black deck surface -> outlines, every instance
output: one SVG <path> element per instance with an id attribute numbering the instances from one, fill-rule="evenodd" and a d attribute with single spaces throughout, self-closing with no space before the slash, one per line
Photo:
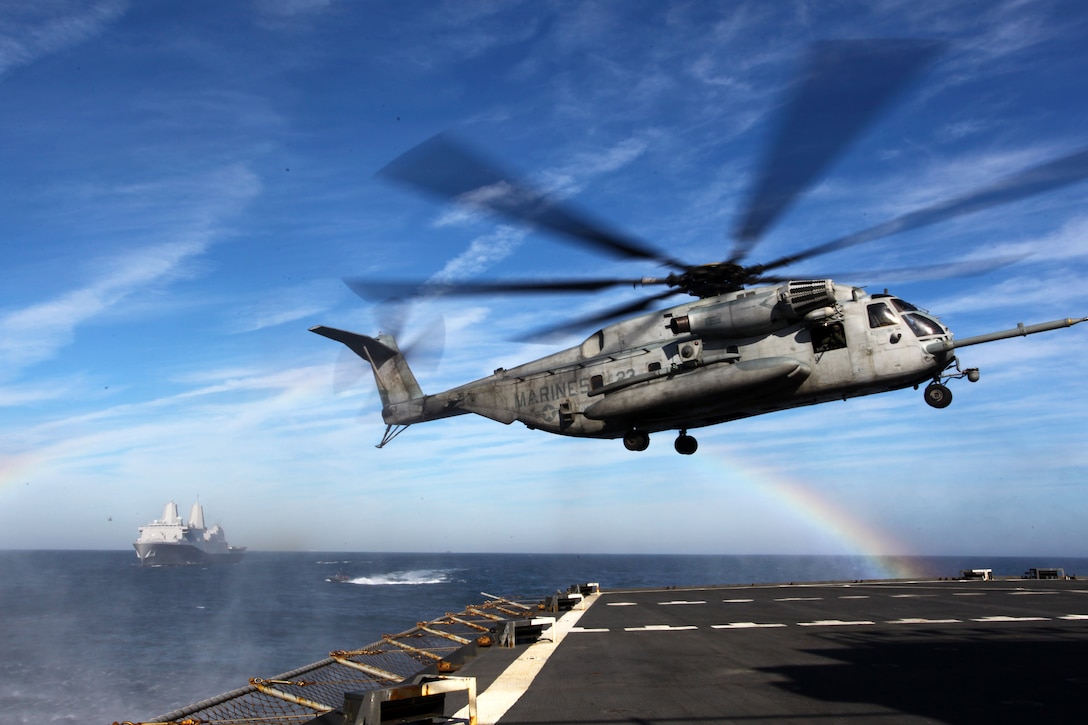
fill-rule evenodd
<path id="1" fill-rule="evenodd" d="M 527 691 L 498 721 L 504 723 L 703 723 L 722 722 L 963 723 L 1088 722 L 1088 581 L 937 582 L 732 587 L 603 593 L 582 615 L 577 627 L 558 643 Z"/>

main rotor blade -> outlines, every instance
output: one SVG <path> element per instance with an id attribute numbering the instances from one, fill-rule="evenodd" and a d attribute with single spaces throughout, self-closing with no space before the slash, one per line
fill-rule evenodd
<path id="1" fill-rule="evenodd" d="M 487 209 L 511 219 L 557 233 L 581 245 L 623 258 L 649 260 L 679 268 L 686 265 L 666 257 L 642 242 L 606 229 L 575 209 L 499 168 L 445 134 L 439 134 L 404 153 L 377 172 L 378 176 L 409 185 L 445 200 L 466 203 Z"/>
<path id="2" fill-rule="evenodd" d="M 636 313 L 648 308 L 656 302 L 676 294 L 681 294 L 678 290 L 670 289 L 663 292 L 580 318 L 566 321 L 550 327 L 539 329 L 515 339 L 522 341 L 540 341 L 560 334 L 594 327 L 617 318 Z"/>
<path id="3" fill-rule="evenodd" d="M 1022 261 L 1031 255 L 1017 254 L 984 259 L 962 261 L 957 263 L 946 263 L 903 268 L 830 273 L 818 275 L 818 278 L 829 278 L 837 280 L 857 282 L 867 281 L 896 282 L 925 281 L 968 277 L 982 275 Z"/>
<path id="4" fill-rule="evenodd" d="M 477 282 L 465 281 L 442 282 L 381 281 L 347 277 L 344 281 L 351 290 L 367 301 L 377 301 L 434 296 L 466 296 L 508 293 L 545 293 L 590 292 L 620 286 L 630 286 L 635 287 L 666 282 L 655 278 L 623 279 L 586 279 Z"/>
<path id="5" fill-rule="evenodd" d="M 758 267 L 760 271 L 781 267 L 814 257 L 930 225 L 997 206 L 1006 204 L 1066 186 L 1088 178 L 1088 147 L 1066 156 L 1028 169 L 977 191 L 900 216 L 888 221 L 795 254 L 783 257 Z"/>
<path id="6" fill-rule="evenodd" d="M 783 123 L 760 172 L 735 235 L 737 242 L 730 261 L 742 260 L 762 235 L 847 147 L 938 53 L 944 46 L 939 42 L 904 39 L 830 41 L 814 44 L 807 59 L 805 72 L 783 115 Z"/>

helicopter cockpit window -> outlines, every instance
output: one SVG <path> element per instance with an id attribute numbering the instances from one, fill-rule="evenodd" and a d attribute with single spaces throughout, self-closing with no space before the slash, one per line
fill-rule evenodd
<path id="1" fill-rule="evenodd" d="M 908 312 L 917 311 L 920 309 L 907 301 L 896 298 L 892 298 L 891 301 L 895 308 L 900 312 Z"/>
<path id="2" fill-rule="evenodd" d="M 870 304 L 867 308 L 870 328 L 875 328 L 897 324 L 900 322 L 892 311 L 884 302 Z"/>
<path id="3" fill-rule="evenodd" d="M 919 338 L 921 338 L 945 334 L 944 331 L 937 322 L 921 314 L 915 313 L 909 313 L 903 316 L 907 324 L 913 332 Z"/>

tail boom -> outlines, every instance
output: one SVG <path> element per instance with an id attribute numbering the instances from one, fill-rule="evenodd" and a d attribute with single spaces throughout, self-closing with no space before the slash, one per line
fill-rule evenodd
<path id="1" fill-rule="evenodd" d="M 402 426 L 462 414 L 468 411 L 449 408 L 445 403 L 424 394 L 395 340 L 392 336 L 380 334 L 375 338 L 339 329 L 319 325 L 309 329 L 314 333 L 344 344 L 361 358 L 370 363 L 383 405 L 382 418 L 389 426 Z"/>

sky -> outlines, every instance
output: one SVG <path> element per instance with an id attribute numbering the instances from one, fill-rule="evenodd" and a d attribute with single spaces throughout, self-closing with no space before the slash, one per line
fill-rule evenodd
<path id="1" fill-rule="evenodd" d="M 332 0 L 213 2 L 0 2 L 0 250 L 0 549 L 125 549 L 171 499 L 185 515 L 197 499 L 233 544 L 263 550 L 748 554 L 1087 556 L 1088 433 L 1088 325 L 960 350 L 963 365 L 982 369 L 980 382 L 953 381 L 951 407 L 931 410 L 914 389 L 773 414 L 698 430 L 699 452 L 679 457 L 663 432 L 640 454 L 619 442 L 565 438 L 468 415 L 411 427 L 383 450 L 380 402 L 369 374 L 308 328 L 319 323 L 372 335 L 390 324 L 384 311 L 350 292 L 343 278 L 471 280 L 655 275 L 661 270 L 588 251 L 547 234 L 420 196 L 374 176 L 389 161 L 438 133 L 450 133 L 594 217 L 687 261 L 721 261 L 806 50 L 817 40 L 905 37 L 941 41 L 945 51 L 768 231 L 749 261 L 774 259 L 967 192 L 1087 146 L 1088 8 L 1077 2 L 340 2 Z M 960 337 L 1088 313 L 1088 182 L 806 261 L 793 270 L 800 279 L 1018 255 L 1020 263 L 964 279 L 864 280 L 871 293 L 888 289 L 937 315 Z M 426 393 L 438 392 L 581 342 L 590 328 L 547 343 L 517 341 L 521 333 L 632 299 L 638 292 L 623 288 L 592 296 L 446 298 L 417 303 L 403 323 L 401 342 L 424 341 L 415 372 Z"/>

